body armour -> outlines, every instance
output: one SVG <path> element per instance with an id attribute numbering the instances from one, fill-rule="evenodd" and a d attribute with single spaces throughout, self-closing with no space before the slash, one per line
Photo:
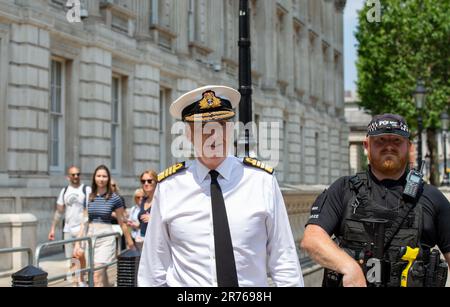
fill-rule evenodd
<path id="1" fill-rule="evenodd" d="M 425 277 L 424 258 L 428 252 L 420 244 L 421 233 L 423 228 L 423 216 L 420 201 L 416 203 L 409 203 L 403 199 L 399 199 L 397 208 L 388 208 L 375 202 L 371 196 L 371 180 L 368 173 L 360 173 L 350 178 L 350 186 L 354 195 L 347 205 L 340 229 L 340 234 L 337 238 L 340 246 L 356 260 L 361 264 L 369 285 L 393 287 L 400 287 L 402 271 L 406 268 L 408 262 L 401 259 L 403 250 L 407 247 L 420 249 L 420 254 L 416 260 L 415 268 L 411 270 L 409 286 L 424 286 Z M 378 273 L 377 279 L 370 280 L 368 274 L 375 260 L 381 268 Z"/>

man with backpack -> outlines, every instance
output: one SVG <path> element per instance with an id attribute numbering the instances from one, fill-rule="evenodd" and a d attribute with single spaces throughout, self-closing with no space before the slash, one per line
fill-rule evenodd
<path id="1" fill-rule="evenodd" d="M 62 189 L 57 200 L 57 204 L 48 238 L 51 241 L 55 240 L 55 228 L 64 218 L 63 239 L 65 240 L 77 238 L 83 218 L 83 210 L 89 195 L 91 192 L 91 188 L 81 183 L 80 178 L 80 172 L 79 168 L 75 166 L 70 166 L 67 171 L 67 178 L 70 184 Z M 73 249 L 74 243 L 65 244 L 65 254 L 66 258 L 71 258 L 71 263 L 70 270 L 72 271 L 78 267 L 85 268 L 86 264 L 86 260 L 84 255 L 73 255 Z M 78 286 L 84 286 L 83 277 L 81 273 L 78 282 Z"/>

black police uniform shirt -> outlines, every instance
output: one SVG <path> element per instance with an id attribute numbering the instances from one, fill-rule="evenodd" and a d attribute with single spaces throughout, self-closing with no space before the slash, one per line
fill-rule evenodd
<path id="1" fill-rule="evenodd" d="M 446 253 L 450 252 L 450 204 L 446 197 L 434 186 L 426 184 L 423 192 L 419 201 L 423 207 L 423 228 L 422 232 L 421 243 L 431 247 L 438 246 L 442 253 Z M 350 189 L 349 177 L 347 176 L 339 179 L 318 197 L 312 206 L 310 215 L 307 225 L 312 224 L 317 225 L 324 229 L 330 236 L 333 234 L 337 236 L 341 235 L 340 228 L 345 213 L 345 209 L 355 192 Z M 369 171 L 372 191 L 370 194 L 372 198 L 378 205 L 383 206 L 390 210 L 398 210 L 402 193 L 406 182 L 406 173 L 398 180 L 393 180 L 387 179 L 380 181 Z"/>

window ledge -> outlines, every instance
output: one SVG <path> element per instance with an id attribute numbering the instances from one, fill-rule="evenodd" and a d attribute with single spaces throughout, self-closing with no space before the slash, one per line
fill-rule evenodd
<path id="1" fill-rule="evenodd" d="M 153 24 L 150 26 L 150 30 L 155 30 L 168 37 L 172 39 L 176 38 L 178 35 L 174 32 L 166 27 L 157 24 Z"/>
<path id="2" fill-rule="evenodd" d="M 203 55 L 207 55 L 213 52 L 214 50 L 208 47 L 202 43 L 197 41 L 192 41 L 189 43 L 189 47 L 193 49 L 198 53 Z"/>
<path id="3" fill-rule="evenodd" d="M 120 17 L 130 19 L 136 19 L 136 14 L 132 11 L 120 5 L 112 3 L 106 2 L 102 2 L 100 5 L 100 9 L 105 10 L 109 10 L 113 14 Z"/>

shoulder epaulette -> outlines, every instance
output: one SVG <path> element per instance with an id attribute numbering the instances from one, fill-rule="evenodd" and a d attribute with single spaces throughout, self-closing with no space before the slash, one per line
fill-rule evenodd
<path id="1" fill-rule="evenodd" d="M 161 182 L 171 176 L 177 173 L 178 173 L 186 168 L 186 166 L 185 162 L 181 162 L 171 166 L 164 171 L 159 174 L 158 175 L 158 182 Z"/>
<path id="2" fill-rule="evenodd" d="M 258 160 L 249 157 L 245 157 L 247 158 L 244 158 L 243 163 L 246 165 L 258 168 L 263 170 L 270 174 L 272 174 L 274 173 L 274 169 L 273 168 L 268 166 L 264 163 Z"/>

